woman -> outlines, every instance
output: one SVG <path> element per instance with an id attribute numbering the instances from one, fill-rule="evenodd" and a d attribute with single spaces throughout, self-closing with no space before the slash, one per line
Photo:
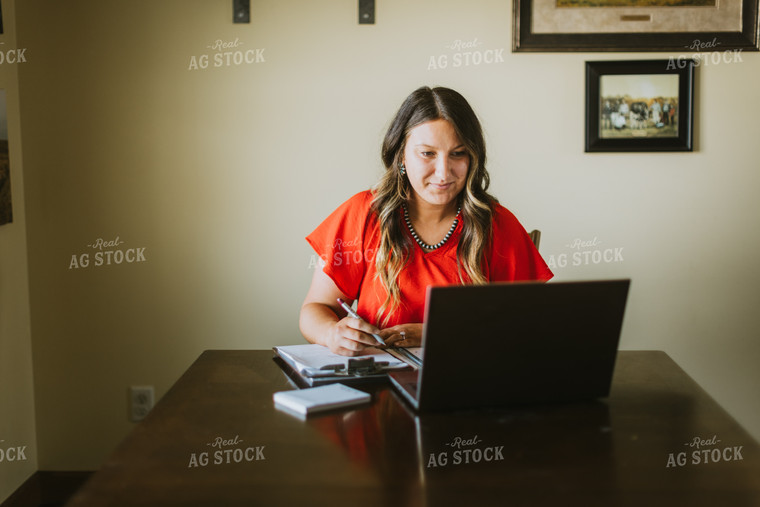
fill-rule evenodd
<path id="1" fill-rule="evenodd" d="M 485 167 L 486 153 L 481 126 L 472 108 L 460 94 L 451 89 L 422 87 L 407 97 L 391 124 L 383 142 L 382 158 L 387 171 L 374 189 L 356 194 L 330 215 L 307 239 L 324 262 L 324 268 L 316 270 L 300 313 L 300 329 L 308 341 L 328 346 L 332 352 L 344 355 L 359 355 L 365 348 L 378 345 L 372 333 L 378 334 L 389 346 L 420 346 L 427 286 L 472 283 L 481 284 L 493 281 L 549 280 L 553 275 L 514 216 L 487 192 L 489 177 Z M 358 298 L 357 311 L 362 320 L 349 317 L 337 302 L 338 297 L 350 304 Z"/>

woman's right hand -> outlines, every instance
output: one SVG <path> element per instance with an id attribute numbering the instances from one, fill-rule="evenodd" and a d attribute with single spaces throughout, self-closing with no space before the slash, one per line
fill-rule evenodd
<path id="1" fill-rule="evenodd" d="M 347 316 L 333 324 L 327 337 L 326 344 L 331 352 L 346 356 L 354 356 L 361 355 L 364 350 L 371 347 L 375 347 L 379 345 L 371 333 L 379 334 L 379 329 L 365 321 Z"/>
<path id="2" fill-rule="evenodd" d="M 312 283 L 302 306 L 299 321 L 301 332 L 308 341 L 326 346 L 331 352 L 346 356 L 358 356 L 366 349 L 380 345 L 371 334 L 379 334 L 379 329 L 363 320 L 345 316 L 345 312 L 338 303 L 338 298 L 344 300 L 350 306 L 354 301 L 340 291 L 331 278 L 320 269 L 316 269 L 313 276 Z"/>

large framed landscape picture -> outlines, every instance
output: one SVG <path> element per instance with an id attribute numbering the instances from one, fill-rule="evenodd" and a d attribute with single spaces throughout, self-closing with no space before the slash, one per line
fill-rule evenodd
<path id="1" fill-rule="evenodd" d="M 694 62 L 690 60 L 681 60 L 677 66 L 670 60 L 642 60 L 638 61 L 610 61 L 586 62 L 586 152 L 605 151 L 692 151 L 693 97 L 693 85 Z"/>
<path id="2" fill-rule="evenodd" d="M 731 50 L 758 51 L 758 0 L 513 0 L 513 52 L 544 51 L 726 51 Z"/>

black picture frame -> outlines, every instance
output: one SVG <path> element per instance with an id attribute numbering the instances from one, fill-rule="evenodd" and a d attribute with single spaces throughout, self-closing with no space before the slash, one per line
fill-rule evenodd
<path id="1" fill-rule="evenodd" d="M 694 45 L 695 41 L 711 42 L 715 44 L 710 50 L 731 50 L 758 51 L 760 47 L 760 33 L 758 25 L 758 5 L 760 0 L 742 0 L 741 15 L 741 31 L 731 32 L 711 32 L 694 25 L 694 31 L 682 32 L 633 32 L 565 33 L 533 33 L 533 0 L 513 0 L 512 52 L 601 52 L 605 51 L 628 52 L 686 51 Z M 679 7 L 658 7 L 660 13 Z"/>
<path id="2" fill-rule="evenodd" d="M 0 102 L 2 105 L 0 108 L 0 225 L 2 225 L 13 222 L 13 211 L 11 189 L 11 183 L 9 151 L 9 144 L 7 132 L 7 118 L 6 89 L 0 89 Z"/>
<path id="3" fill-rule="evenodd" d="M 586 89 L 585 152 L 638 152 L 693 151 L 694 61 L 690 59 L 664 59 L 666 60 L 586 61 Z M 640 88 L 655 89 L 651 96 L 644 97 L 619 93 L 615 96 L 602 97 L 600 84 L 604 76 L 626 76 L 622 78 L 614 78 L 616 83 L 641 84 Z M 677 88 L 677 98 L 666 93 L 662 97 L 656 90 L 655 84 L 664 81 Z"/>

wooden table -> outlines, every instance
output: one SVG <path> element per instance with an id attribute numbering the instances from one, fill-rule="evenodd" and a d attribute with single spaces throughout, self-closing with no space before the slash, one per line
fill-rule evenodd
<path id="1" fill-rule="evenodd" d="M 273 408 L 272 393 L 294 388 L 268 351 L 205 351 L 69 503 L 74 506 L 141 505 L 385 506 L 516 505 L 745 506 L 760 505 L 760 446 L 662 351 L 624 351 L 619 353 L 610 398 L 598 402 L 517 408 L 506 410 L 416 416 L 388 385 L 361 387 L 374 395 L 371 405 L 300 419 Z"/>

